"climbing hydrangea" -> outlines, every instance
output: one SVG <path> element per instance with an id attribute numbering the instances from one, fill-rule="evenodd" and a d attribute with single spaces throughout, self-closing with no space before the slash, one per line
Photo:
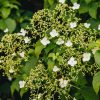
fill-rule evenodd
<path id="1" fill-rule="evenodd" d="M 4 69 L 4 74 L 7 75 L 8 79 L 14 78 L 15 79 L 11 87 L 12 92 L 13 90 L 13 84 L 16 83 L 18 87 L 17 86 L 17 90 L 22 90 L 24 87 L 26 90 L 30 90 L 30 100 L 53 100 L 51 99 L 58 100 L 63 100 L 63 97 L 65 100 L 69 100 L 77 98 L 77 95 L 81 95 L 82 100 L 84 100 L 84 96 L 80 93 L 80 88 L 88 86 L 88 82 L 87 79 L 83 79 L 89 75 L 92 77 L 98 70 L 98 68 L 97 68 L 93 57 L 92 54 L 94 47 L 91 47 L 90 44 L 96 41 L 98 37 L 96 36 L 100 34 L 95 30 L 90 28 L 91 23 L 81 23 L 81 19 L 77 18 L 74 10 L 79 9 L 80 5 L 76 3 L 72 7 L 68 7 L 68 5 L 67 4 L 63 4 L 65 0 L 59 1 L 63 3 L 61 3 L 56 6 L 54 10 L 49 10 L 47 9 L 41 10 L 35 13 L 32 18 L 30 24 L 25 31 L 25 29 L 20 29 L 22 30 L 18 33 L 12 34 L 6 34 L 2 39 L 0 43 L 0 69 Z M 82 84 L 80 83 L 81 79 L 82 79 L 86 81 Z M 72 91 L 76 91 L 72 94 L 71 93 Z"/>

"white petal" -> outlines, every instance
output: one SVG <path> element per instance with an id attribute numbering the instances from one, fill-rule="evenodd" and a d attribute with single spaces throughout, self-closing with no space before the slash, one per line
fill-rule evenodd
<path id="1" fill-rule="evenodd" d="M 64 40 L 63 40 L 60 38 L 59 38 L 56 43 L 57 45 L 61 45 L 64 44 Z"/>
<path id="2" fill-rule="evenodd" d="M 50 44 L 50 41 L 45 37 L 41 40 L 39 41 L 45 46 L 48 44 Z"/>
<path id="3" fill-rule="evenodd" d="M 4 31 L 6 33 L 9 31 L 7 27 Z"/>
<path id="4" fill-rule="evenodd" d="M 70 80 L 65 80 L 62 78 L 58 80 L 60 81 L 59 85 L 62 89 L 63 88 L 67 86 L 69 81 Z"/>
<path id="5" fill-rule="evenodd" d="M 60 70 L 57 66 L 54 66 L 53 71 L 56 72 Z"/>
<path id="6" fill-rule="evenodd" d="M 54 29 L 50 32 L 51 37 L 55 37 L 58 36 L 58 32 Z"/>
<path id="7" fill-rule="evenodd" d="M 84 23 L 84 26 L 87 28 L 89 28 L 91 24 L 89 23 Z"/>
<path id="8" fill-rule="evenodd" d="M 10 68 L 9 73 L 14 73 L 14 71 L 15 70 L 11 69 Z"/>
<path id="9" fill-rule="evenodd" d="M 65 45 L 69 47 L 72 46 L 72 43 L 69 39 Z"/>
<path id="10" fill-rule="evenodd" d="M 100 23 L 98 26 L 98 30 L 100 30 Z"/>
<path id="11" fill-rule="evenodd" d="M 75 22 L 71 22 L 70 24 L 70 28 L 75 28 L 77 25 L 77 23 Z"/>
<path id="12" fill-rule="evenodd" d="M 74 57 L 71 57 L 68 62 L 68 65 L 73 66 L 75 66 L 77 63 L 78 62 L 74 60 Z"/>
<path id="13" fill-rule="evenodd" d="M 26 82 L 24 81 L 19 81 L 19 87 L 22 88 L 24 87 Z"/>
<path id="14" fill-rule="evenodd" d="M 90 60 L 91 56 L 91 54 L 89 53 L 84 53 L 83 56 L 83 62 L 88 61 Z"/>
<path id="15" fill-rule="evenodd" d="M 64 2 L 65 4 L 65 0 L 59 0 L 59 2 L 63 4 Z"/>
<path id="16" fill-rule="evenodd" d="M 29 43 L 30 39 L 27 37 L 24 38 L 25 43 Z"/>
<path id="17" fill-rule="evenodd" d="M 78 9 L 80 8 L 80 4 L 76 3 L 74 3 L 72 8 L 73 10 Z"/>
<path id="18" fill-rule="evenodd" d="M 19 55 L 23 58 L 25 53 L 23 52 L 22 51 Z"/>

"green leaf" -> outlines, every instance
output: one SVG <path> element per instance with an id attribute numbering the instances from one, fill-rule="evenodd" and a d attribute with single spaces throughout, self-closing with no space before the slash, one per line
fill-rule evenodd
<path id="1" fill-rule="evenodd" d="M 63 57 L 62 56 L 58 56 L 57 58 L 57 62 L 58 60 L 60 64 L 61 63 L 63 62 Z"/>
<path id="2" fill-rule="evenodd" d="M 84 100 L 99 100 L 99 96 L 97 95 L 96 94 L 93 89 L 92 87 L 85 87 L 81 89 L 81 92 L 84 98 Z"/>
<path id="3" fill-rule="evenodd" d="M 78 86 L 84 87 L 87 83 L 87 82 L 84 76 L 83 76 L 82 72 L 79 72 L 77 76 L 76 81 L 77 85 L 80 85 Z"/>
<path id="4" fill-rule="evenodd" d="M 48 71 L 51 73 L 53 69 L 55 62 L 54 64 L 54 60 L 53 62 L 50 58 L 48 61 Z"/>
<path id="5" fill-rule="evenodd" d="M 97 65 L 99 65 L 100 68 L 100 50 L 97 50 L 95 54 L 94 55 L 95 61 Z"/>
<path id="6" fill-rule="evenodd" d="M 16 26 L 16 24 L 15 20 L 14 20 L 10 18 L 9 18 L 5 20 L 5 22 L 9 30 L 10 33 L 11 31 L 11 33 L 15 30 Z"/>
<path id="7" fill-rule="evenodd" d="M 1 10 L 2 16 L 4 19 L 8 17 L 10 15 L 11 9 L 9 8 L 2 8 Z"/>
<path id="8" fill-rule="evenodd" d="M 82 1 L 81 6 L 79 10 L 79 12 L 80 14 L 88 12 L 89 8 L 88 5 L 83 2 Z"/>
<path id="9" fill-rule="evenodd" d="M 52 5 L 53 5 L 54 1 L 55 0 L 48 0 L 49 4 Z"/>
<path id="10" fill-rule="evenodd" d="M 27 91 L 27 89 L 26 88 L 22 88 L 20 91 L 20 96 L 22 97 L 24 93 L 28 92 Z"/>
<path id="11" fill-rule="evenodd" d="M 47 55 L 48 53 L 49 52 L 53 49 L 56 48 L 57 45 L 52 43 L 51 43 L 44 49 Z"/>
<path id="12" fill-rule="evenodd" d="M 97 13 L 98 4 L 96 3 L 92 3 L 91 5 L 90 3 L 89 9 L 89 13 L 91 17 L 96 19 Z"/>
<path id="13" fill-rule="evenodd" d="M 0 29 L 2 30 L 6 29 L 6 25 L 5 21 L 1 19 L 0 22 Z"/>
<path id="14" fill-rule="evenodd" d="M 45 47 L 45 46 L 41 44 L 40 39 L 37 43 L 36 41 L 35 48 L 35 54 L 38 59 L 40 57 L 38 56 L 42 53 L 41 52 Z"/>
<path id="15" fill-rule="evenodd" d="M 34 53 L 32 57 L 31 55 L 28 60 L 22 70 L 22 72 L 27 73 L 25 74 L 29 74 L 30 70 L 34 68 L 37 63 L 37 58 Z"/>
<path id="16" fill-rule="evenodd" d="M 98 94 L 100 87 L 100 71 L 96 73 L 93 78 L 93 82 L 92 82 L 94 90 L 96 93 L 97 94 Z"/>
<path id="17" fill-rule="evenodd" d="M 79 0 L 71 0 L 72 3 L 74 3 L 78 1 Z"/>
<path id="18" fill-rule="evenodd" d="M 87 4 L 91 2 L 93 0 L 85 0 L 85 1 Z"/>
<path id="19" fill-rule="evenodd" d="M 48 2 L 48 0 L 44 0 L 44 8 L 49 8 L 50 6 Z"/>
<path id="20" fill-rule="evenodd" d="M 92 18 L 88 20 L 88 23 L 91 23 L 91 28 L 96 28 L 94 29 L 98 30 L 98 26 L 100 22 L 100 19 L 96 19 Z"/>
<path id="21" fill-rule="evenodd" d="M 19 79 L 16 79 L 16 80 L 12 82 L 11 88 L 11 92 L 12 96 L 15 90 L 19 91 L 20 87 L 19 89 Z"/>
<path id="22" fill-rule="evenodd" d="M 53 59 L 54 61 L 56 58 L 56 57 L 55 53 L 50 53 L 48 56 L 48 57 Z"/>
<path id="23" fill-rule="evenodd" d="M 96 42 L 96 46 L 99 47 L 100 47 L 100 40 L 99 38 Z"/>

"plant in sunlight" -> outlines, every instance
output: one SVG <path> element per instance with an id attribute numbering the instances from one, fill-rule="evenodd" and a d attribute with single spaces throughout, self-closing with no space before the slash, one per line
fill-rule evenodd
<path id="1" fill-rule="evenodd" d="M 70 7 L 66 4 L 59 3 L 53 10 L 44 9 L 39 11 L 34 14 L 31 20 L 31 22 L 28 26 L 26 30 L 22 29 L 19 33 L 11 34 L 6 34 L 2 39 L 0 43 L 0 55 L 1 53 L 0 62 L 0 68 L 4 70 L 4 73 L 7 77 L 12 79 L 13 81 L 11 86 L 11 90 L 12 94 L 13 94 L 15 90 L 19 91 L 21 96 L 27 91 L 30 90 L 30 95 L 29 99 L 32 100 L 76 100 L 84 100 L 82 99 L 89 100 L 99 100 L 99 96 L 95 94 L 99 92 L 99 87 L 96 87 L 94 86 L 94 91 L 91 84 L 92 84 L 92 79 L 95 74 L 99 71 L 99 68 L 95 61 L 98 63 L 100 61 L 97 61 L 94 57 L 94 52 L 99 52 L 100 45 L 98 49 L 94 50 L 99 43 L 100 41 L 98 42 L 100 36 L 100 32 L 96 31 L 95 29 L 91 29 L 89 23 L 81 23 L 81 18 L 80 20 L 76 14 L 76 8 L 78 9 L 79 7 L 78 3 L 74 11 L 73 7 Z M 98 80 L 97 79 L 96 77 L 93 82 L 94 83 Z M 96 86 L 100 86 L 100 83 L 95 83 L 98 85 Z M 95 89 L 96 93 L 94 92 Z"/>

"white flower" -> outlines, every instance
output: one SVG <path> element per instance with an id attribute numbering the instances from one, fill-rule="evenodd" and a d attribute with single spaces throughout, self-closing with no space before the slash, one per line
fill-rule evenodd
<path id="1" fill-rule="evenodd" d="M 12 77 L 8 77 L 8 80 L 11 81 L 12 81 Z"/>
<path id="2" fill-rule="evenodd" d="M 89 28 L 91 24 L 89 23 L 84 23 L 84 26 L 87 28 Z"/>
<path id="3" fill-rule="evenodd" d="M 70 80 L 63 80 L 63 78 L 59 79 L 60 82 L 59 85 L 62 89 L 63 88 L 67 86 L 69 81 Z"/>
<path id="4" fill-rule="evenodd" d="M 58 32 L 54 29 L 50 32 L 51 37 L 55 37 L 58 36 Z"/>
<path id="5" fill-rule="evenodd" d="M 92 49 L 92 53 L 95 54 L 97 50 L 100 50 L 100 48 L 98 47 L 94 47 L 96 48 Z"/>
<path id="6" fill-rule="evenodd" d="M 24 81 L 19 81 L 19 87 L 22 88 L 24 87 L 26 82 Z"/>
<path id="7" fill-rule="evenodd" d="M 14 70 L 12 69 L 10 69 L 9 72 L 10 73 L 12 74 L 13 72 L 14 74 Z"/>
<path id="8" fill-rule="evenodd" d="M 59 38 L 56 43 L 58 45 L 60 45 L 64 43 L 64 40 L 60 39 L 62 38 Z"/>
<path id="9" fill-rule="evenodd" d="M 4 31 L 6 33 L 9 31 L 7 27 Z"/>
<path id="10" fill-rule="evenodd" d="M 69 47 L 72 46 L 72 42 L 69 40 L 64 44 Z"/>
<path id="11" fill-rule="evenodd" d="M 100 23 L 98 26 L 98 30 L 100 30 Z"/>
<path id="12" fill-rule="evenodd" d="M 72 8 L 73 10 L 78 9 L 80 8 L 80 4 L 74 3 Z"/>
<path id="13" fill-rule="evenodd" d="M 25 34 L 28 32 L 22 28 L 20 32 L 19 31 L 18 35 L 25 36 Z"/>
<path id="14" fill-rule="evenodd" d="M 48 44 L 50 44 L 50 41 L 45 37 L 41 40 L 39 41 L 45 46 Z"/>
<path id="15" fill-rule="evenodd" d="M 77 25 L 77 23 L 75 22 L 71 22 L 70 24 L 70 28 L 75 28 Z"/>
<path id="16" fill-rule="evenodd" d="M 27 43 L 31 40 L 27 37 L 24 38 L 25 43 Z"/>
<path id="17" fill-rule="evenodd" d="M 56 66 L 54 66 L 53 71 L 56 72 L 61 70 Z"/>
<path id="18" fill-rule="evenodd" d="M 24 52 L 21 52 L 19 55 L 23 58 L 25 54 Z"/>
<path id="19" fill-rule="evenodd" d="M 75 61 L 74 57 L 71 57 L 69 61 L 68 60 L 68 65 L 75 66 L 77 63 L 77 61 Z"/>
<path id="20" fill-rule="evenodd" d="M 65 0 L 59 0 L 59 2 L 63 4 L 64 2 L 65 4 Z"/>
<path id="21" fill-rule="evenodd" d="M 83 62 L 88 61 L 90 60 L 91 54 L 89 53 L 84 53 L 83 56 L 83 60 L 82 58 Z"/>

